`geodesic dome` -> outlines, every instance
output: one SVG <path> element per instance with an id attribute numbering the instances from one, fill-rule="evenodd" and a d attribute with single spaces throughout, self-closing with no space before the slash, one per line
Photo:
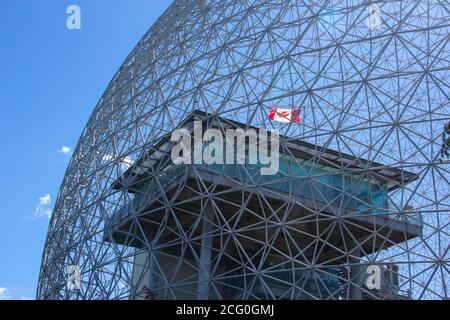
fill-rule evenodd
<path id="1" fill-rule="evenodd" d="M 93 112 L 81 136 L 62 183 L 51 220 L 43 255 L 37 294 L 38 299 L 138 299 L 150 295 L 156 299 L 201 298 L 216 299 L 338 299 L 367 298 L 448 299 L 449 267 L 450 161 L 441 154 L 444 126 L 450 121 L 449 92 L 448 8 L 445 1 L 400 1 L 376 2 L 380 26 L 368 25 L 368 19 L 373 19 L 369 1 L 180 1 L 173 3 L 142 38 L 115 75 Z M 223 168 L 212 172 L 234 183 L 226 188 L 198 173 L 187 177 L 186 170 L 197 170 L 192 166 L 182 166 L 183 177 L 163 166 L 147 165 L 166 137 L 195 111 L 204 112 L 203 120 L 214 119 L 219 123 L 234 121 L 243 125 L 270 130 L 276 129 L 283 137 L 280 148 L 286 148 L 295 141 L 309 148 L 306 156 L 294 160 L 303 173 L 300 177 L 287 170 L 269 182 L 245 170 L 234 176 Z M 387 289 L 381 294 L 364 286 L 364 266 L 378 265 L 386 275 L 381 278 Z M 268 119 L 268 111 L 273 107 L 301 110 L 300 122 L 275 122 Z M 78 266 L 80 273 L 80 287 L 74 290 L 67 286 L 68 266 Z M 377 186 L 384 200 L 376 203 L 373 187 L 362 187 L 364 183 Z M 125 180 L 133 173 L 148 186 L 135 188 L 136 181 Z M 311 190 L 301 198 L 296 192 L 305 184 Z M 323 169 L 327 162 L 333 163 L 333 171 Z M 278 183 L 286 189 L 273 189 Z M 169 193 L 168 180 L 174 186 Z M 339 186 L 332 181 L 339 176 Z"/>

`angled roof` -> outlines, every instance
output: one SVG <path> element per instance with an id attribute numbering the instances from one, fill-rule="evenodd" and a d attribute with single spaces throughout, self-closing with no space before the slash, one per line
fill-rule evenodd
<path id="1" fill-rule="evenodd" d="M 388 191 L 392 191 L 417 179 L 418 175 L 410 172 L 357 157 L 317 145 L 309 143 L 299 139 L 294 139 L 287 136 L 280 135 L 280 144 L 289 149 L 290 153 L 296 157 L 315 163 L 319 163 L 328 167 L 347 172 L 352 175 L 357 175 L 358 172 L 366 178 L 371 178 L 387 184 Z M 170 141 L 171 132 L 161 138 L 151 149 L 145 158 L 140 159 L 130 168 L 124 173 L 123 177 L 126 178 L 145 175 L 148 170 L 167 159 L 170 155 L 172 148 L 175 143 Z M 231 128 L 238 128 L 259 130 L 259 128 L 252 126 L 248 126 L 242 123 L 198 110 L 195 110 L 180 123 L 179 128 L 186 128 L 192 132 L 193 128 L 189 125 L 195 121 L 200 121 L 205 122 L 209 120 L 218 120 L 226 129 Z M 123 185 L 120 178 L 113 185 L 113 189 L 120 189 Z"/>

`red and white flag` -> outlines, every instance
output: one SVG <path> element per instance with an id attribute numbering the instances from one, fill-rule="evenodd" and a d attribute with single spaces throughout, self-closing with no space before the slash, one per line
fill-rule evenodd
<path id="1" fill-rule="evenodd" d="M 292 122 L 299 123 L 300 121 L 300 115 L 301 109 L 281 109 L 276 107 L 272 107 L 268 115 L 269 119 L 273 121 L 282 122 Z"/>

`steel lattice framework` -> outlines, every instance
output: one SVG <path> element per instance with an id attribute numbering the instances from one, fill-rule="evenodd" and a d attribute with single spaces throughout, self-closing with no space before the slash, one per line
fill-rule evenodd
<path id="1" fill-rule="evenodd" d="M 43 255 L 37 294 L 38 299 L 132 299 L 142 297 L 146 286 L 156 299 L 197 298 L 222 299 L 356 299 L 352 287 L 358 287 L 362 295 L 376 299 L 383 297 L 367 289 L 354 271 L 356 265 L 397 265 L 398 291 L 383 298 L 449 299 L 450 161 L 441 155 L 444 128 L 450 120 L 449 91 L 449 5 L 447 1 L 389 1 L 213 0 L 209 1 L 181 0 L 173 3 L 142 38 L 115 75 L 96 107 L 83 132 L 66 172 L 51 219 Z M 281 143 L 281 149 L 294 138 L 316 146 L 316 152 L 305 162 L 312 168 L 322 161 L 326 149 L 336 150 L 339 167 L 335 171 L 369 178 L 373 173 L 367 163 L 378 163 L 401 171 L 396 187 L 387 194 L 387 206 L 381 208 L 388 222 L 356 225 L 354 217 L 373 218 L 380 204 L 368 203 L 369 209 L 346 214 L 344 197 L 357 199 L 356 195 L 343 191 L 332 199 L 313 200 L 312 206 L 292 196 L 294 189 L 281 194 L 283 201 L 273 202 L 267 196 L 268 185 L 257 179 L 229 177 L 237 186 L 225 190 L 216 183 L 205 182 L 199 173 L 189 186 L 184 178 L 175 179 L 176 194 L 189 187 L 190 197 L 181 199 L 166 192 L 163 169 L 158 167 L 146 168 L 157 188 L 139 195 L 127 189 L 112 186 L 156 150 L 155 144 L 179 126 L 196 109 L 223 121 L 231 120 L 264 129 L 277 129 L 285 138 Z M 272 107 L 301 108 L 301 123 L 277 123 L 267 119 L 268 110 Z M 422 233 L 410 238 L 405 232 L 394 238 L 390 229 L 393 221 L 402 225 L 422 225 Z M 81 286 L 79 290 L 68 290 L 66 268 L 71 265 L 80 266 Z M 119 242 L 112 234 L 111 222 L 124 210 L 128 224 Z M 381 29 L 367 28 L 369 4 L 380 8 Z M 138 196 L 153 202 L 151 209 L 132 205 Z M 339 280 L 339 287 L 325 284 L 327 274 Z M 278 181 L 287 185 L 298 177 L 287 175 Z M 404 172 L 413 173 L 417 179 L 405 184 Z M 304 179 L 320 180 L 311 169 Z M 344 154 L 352 157 L 354 166 L 340 159 Z M 303 210 L 303 215 L 294 215 L 294 210 Z M 185 205 L 191 201 L 200 205 Z"/>

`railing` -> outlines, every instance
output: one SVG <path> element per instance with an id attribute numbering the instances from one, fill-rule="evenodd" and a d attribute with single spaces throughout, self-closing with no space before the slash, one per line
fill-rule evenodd
<path id="1" fill-rule="evenodd" d="M 378 184 L 369 182 L 356 182 L 343 175 L 333 174 L 333 172 L 322 171 L 314 169 L 309 172 L 305 167 L 302 172 L 297 171 L 298 176 L 293 176 L 292 170 L 281 171 L 274 175 L 260 176 L 260 165 L 212 165 L 200 164 L 193 166 L 219 176 L 223 175 L 235 180 L 250 183 L 253 179 L 254 185 L 273 190 L 302 197 L 325 205 L 329 204 L 338 208 L 364 214 L 389 214 L 387 199 L 387 191 Z M 122 208 L 115 213 L 113 218 L 114 222 L 128 217 L 131 212 L 139 212 L 161 192 L 160 185 L 163 190 L 186 173 L 187 167 L 170 164 L 157 175 L 158 179 L 146 178 L 139 186 L 134 185 L 133 189 L 139 190 L 144 196 L 137 195 Z M 409 223 L 416 225 L 421 225 L 421 215 L 417 213 L 410 213 Z"/>
<path id="2" fill-rule="evenodd" d="M 216 174 L 220 175 L 224 174 L 230 178 L 249 183 L 253 180 L 254 184 L 269 189 L 299 196 L 320 202 L 321 203 L 330 204 L 363 213 L 378 214 L 388 214 L 388 209 L 386 191 L 382 189 L 379 185 L 373 184 L 351 183 L 351 180 L 344 180 L 344 177 L 331 174 L 326 175 L 322 174 L 312 175 L 305 174 L 305 175 L 294 176 L 285 172 L 280 172 L 274 175 L 261 176 L 260 171 L 261 167 L 257 165 L 214 165 L 197 165 L 200 167 L 211 171 Z"/>

